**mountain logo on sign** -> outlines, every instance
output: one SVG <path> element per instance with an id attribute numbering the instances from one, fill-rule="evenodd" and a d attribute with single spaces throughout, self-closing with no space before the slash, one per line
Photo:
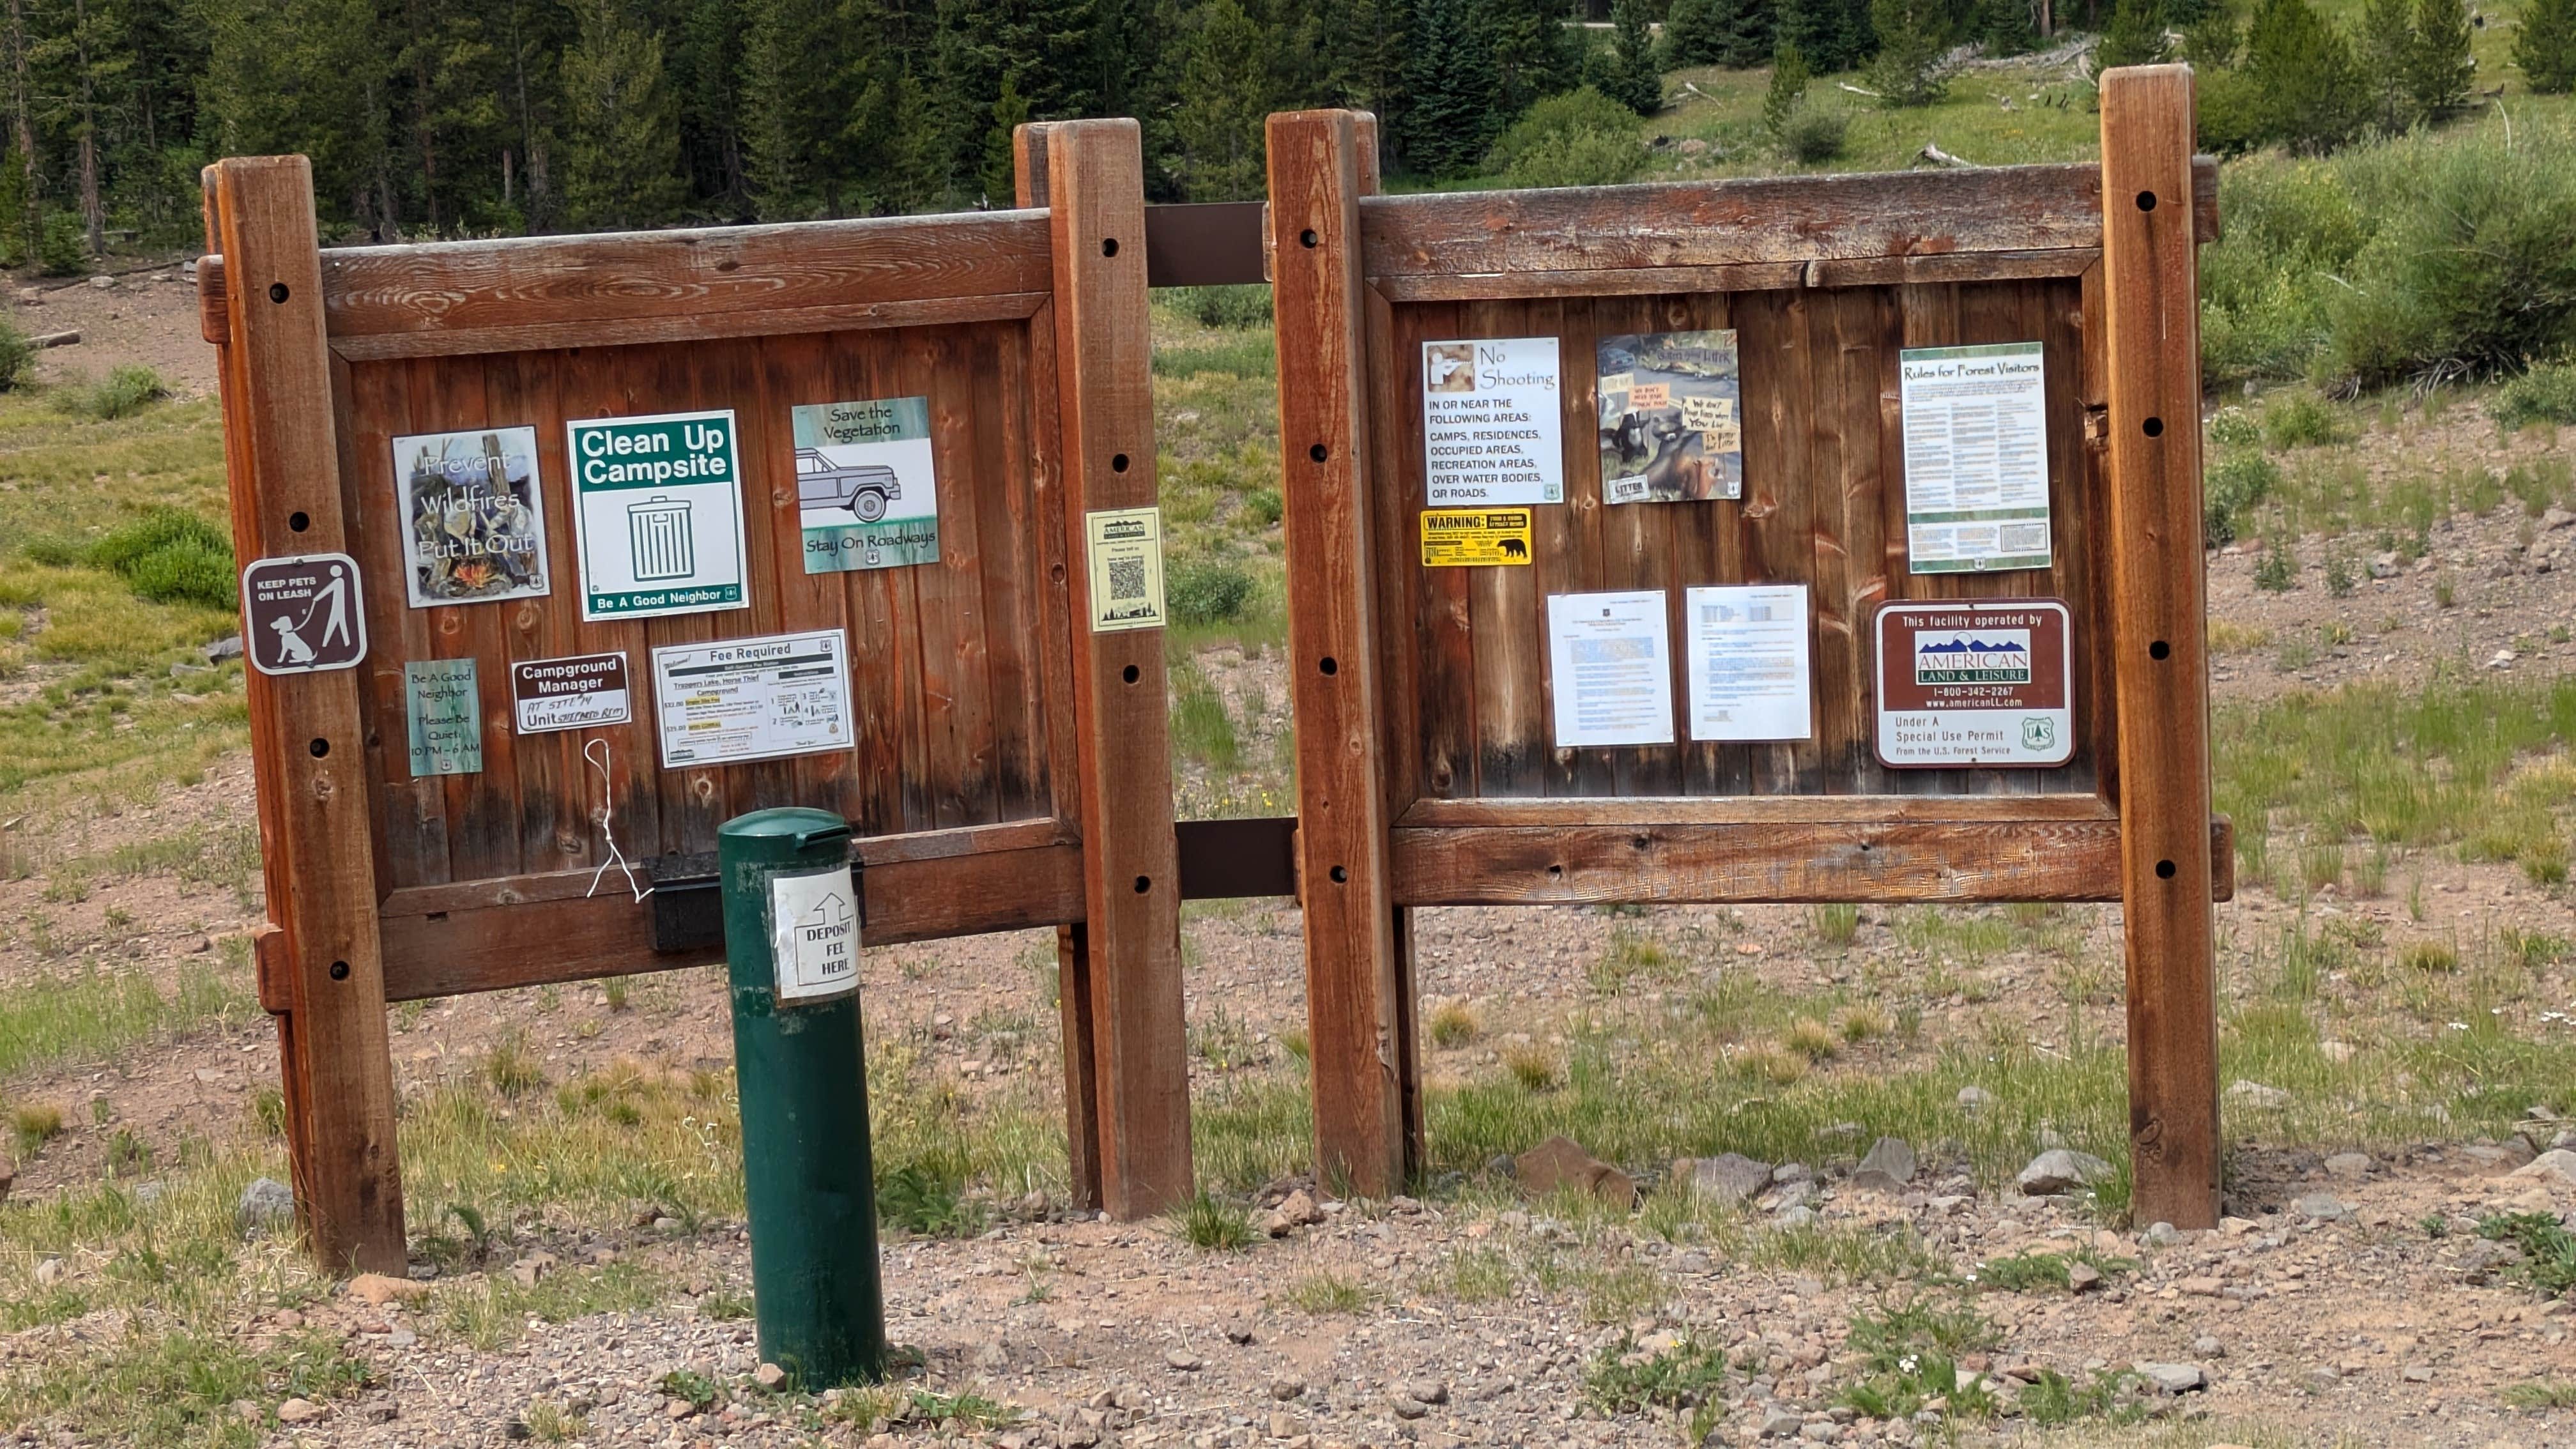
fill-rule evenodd
<path id="1" fill-rule="evenodd" d="M 2032 682 L 2029 631 L 2023 630 L 1917 634 L 1915 650 L 1915 680 L 1918 685 L 2014 685 Z"/>

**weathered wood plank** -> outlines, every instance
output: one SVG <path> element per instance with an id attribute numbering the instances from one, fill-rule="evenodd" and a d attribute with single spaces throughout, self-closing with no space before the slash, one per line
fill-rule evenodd
<path id="1" fill-rule="evenodd" d="M 1111 1214 L 1131 1220 L 1160 1212 L 1190 1195 L 1192 1180 L 1185 1016 L 1178 932 L 1179 888 L 1168 741 L 1167 679 L 1162 628 L 1093 631 L 1087 566 L 1072 569 L 1074 720 L 1084 747 L 1079 760 L 1086 908 L 1101 1100 L 1102 1201 Z M 1151 506 L 1157 500 L 1139 129 L 1131 119 L 1053 124 L 1045 134 L 1056 299 L 1056 344 L 1069 553 L 1090 512 Z"/>
<path id="2" fill-rule="evenodd" d="M 2200 351 L 2196 244 L 2187 203 L 2193 192 L 2194 82 L 2188 66 L 2111 69 L 2102 79 L 2110 501 L 2124 886 L 2134 1213 L 2189 1229 L 2216 1225 L 2220 1185 L 2213 921 L 2209 901 L 2214 846 L 2199 824 L 2211 801 L 2200 446 Z"/>
<path id="3" fill-rule="evenodd" d="M 1392 278 L 1819 262 L 1980 252 L 2025 252 L 2098 247 L 2102 244 L 2101 171 L 2088 163 L 1949 171 L 1748 179 L 1515 192 L 1435 193 L 1368 199 L 1361 208 L 1365 276 L 1384 288 Z M 2208 179 L 2193 178 L 2194 220 L 2216 235 L 2216 162 L 2202 161 Z"/>
<path id="4" fill-rule="evenodd" d="M 282 933 L 292 1011 L 280 1040 L 296 1150 L 293 1172 L 298 1203 L 317 1258 L 331 1267 L 402 1273 L 407 1257 L 376 895 L 359 675 L 346 670 L 279 678 L 249 672 L 247 685 L 261 798 L 267 909 Z M 310 167 L 301 157 L 228 159 L 212 169 L 209 248 L 231 259 L 233 275 L 221 372 L 236 553 L 240 558 L 346 550 L 339 450 L 331 407 L 333 372 L 325 338 Z M 401 585 L 378 576 L 372 589 Z"/>
<path id="5" fill-rule="evenodd" d="M 1886 794 L 1689 796 L 1656 798 L 1417 800 L 1396 819 L 1399 828 L 1523 827 L 1658 824 L 1687 825 L 1750 824 L 1884 824 L 2116 821 L 2117 809 L 2094 794 L 2086 793 L 2015 797 L 1890 795 Z"/>
<path id="6" fill-rule="evenodd" d="M 2121 825 L 2112 821 L 2037 819 L 2008 821 L 1666 823 L 1394 828 L 1391 850 L 1394 895 L 1404 906 L 1653 903 L 2108 901 L 2121 899 Z M 2229 822 L 2216 819 L 2204 827 L 2203 849 L 2233 840 Z M 2232 891 L 2232 880 L 2212 880 L 2212 894 Z"/>
<path id="7" fill-rule="evenodd" d="M 1363 1195 L 1382 1195 L 1401 1186 L 1414 1150 L 1404 1091 L 1407 978 L 1396 911 L 1387 891 L 1387 765 L 1377 602 L 1369 509 L 1369 417 L 1357 209 L 1364 186 L 1360 117 L 1343 110 L 1272 115 L 1267 130 L 1288 574 L 1298 604 L 1290 612 L 1291 689 L 1297 718 L 1300 877 L 1305 915 L 1312 1077 L 1319 1172 L 1342 1175 Z M 1419 368 L 1419 361 L 1398 355 L 1392 366 Z"/>
<path id="8" fill-rule="evenodd" d="M 450 898 L 433 892 L 398 892 L 387 901 L 382 925 L 389 1000 L 417 999 L 667 969 L 722 959 L 722 949 L 668 954 L 654 951 L 652 911 L 635 905 L 613 873 L 595 895 L 584 895 L 592 873 L 580 870 L 524 880 L 524 897 L 484 905 L 440 904 Z M 1082 918 L 1081 846 L 1059 843 L 868 866 L 860 874 L 866 943 L 893 944 L 964 934 L 1064 924 Z M 530 950 L 531 941 L 547 943 L 547 950 Z"/>
<path id="9" fill-rule="evenodd" d="M 1053 288 L 1045 217 L 1029 210 L 1000 212 L 333 249 L 322 258 L 329 334 L 340 347 L 362 337 L 498 332 L 531 337 L 518 347 L 697 338 L 719 334 L 701 331 L 654 338 L 612 336 L 614 329 L 645 323 L 741 328 L 728 336 L 848 328 L 863 309 L 1015 294 L 1041 297 Z M 549 337 L 544 328 L 579 328 L 575 337 Z"/>

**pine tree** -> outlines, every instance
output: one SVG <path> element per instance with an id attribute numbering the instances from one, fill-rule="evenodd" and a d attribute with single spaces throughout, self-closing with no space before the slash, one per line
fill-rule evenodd
<path id="1" fill-rule="evenodd" d="M 1796 45 L 1784 43 L 1774 59 L 1764 103 L 1764 120 L 1766 129 L 1775 143 L 1782 140 L 1812 78 L 1811 72 L 1803 53 Z"/>
<path id="2" fill-rule="evenodd" d="M 1264 126 L 1272 105 L 1272 72 L 1263 29 L 1233 0 L 1207 0 L 1191 18 L 1191 28 L 1179 47 L 1178 105 L 1174 118 L 1181 186 L 1191 201 L 1225 201 L 1257 198 L 1263 191 Z"/>
<path id="3" fill-rule="evenodd" d="M 574 0 L 577 40 L 562 62 L 568 127 L 568 202 L 573 223 L 584 227 L 625 229 L 669 220 L 685 199 L 675 103 L 665 80 L 662 41 L 630 18 L 620 0 Z"/>
<path id="4" fill-rule="evenodd" d="M 2367 86 L 2373 124 L 2390 133 L 2405 132 L 2419 112 L 2410 95 L 2409 74 L 2417 42 L 2412 15 L 2412 0 L 2366 0 L 2355 45 L 2356 55 Z"/>
<path id="5" fill-rule="evenodd" d="M 1915 107 L 1933 104 L 1946 94 L 1946 79 L 1938 69 L 1947 44 L 1945 18 L 1935 0 L 1873 0 L 1872 18 L 1880 49 L 1870 69 L 1871 86 L 1880 94 L 1882 106 Z"/>
<path id="6" fill-rule="evenodd" d="M 1663 47 L 1662 64 L 1669 68 L 1720 64 L 1726 50 L 1720 0 L 1672 0 L 1664 21 L 1661 38 Z"/>
<path id="7" fill-rule="evenodd" d="M 209 148 L 221 155 L 306 154 L 313 166 L 317 205 L 325 217 L 348 220 L 381 237 L 389 230 L 386 59 L 375 35 L 376 18 L 371 0 L 209 0 L 201 11 L 210 46 L 200 93 Z"/>
<path id="8" fill-rule="evenodd" d="M 2476 64 L 2472 50 L 2473 26 L 2464 0 L 2417 0 L 2404 72 L 2405 91 L 2418 113 L 2430 119 L 2439 119 L 2465 106 L 2474 82 Z"/>
<path id="9" fill-rule="evenodd" d="M 2368 96 L 2352 44 L 2305 0 L 2259 0 L 2248 29 L 2244 76 L 2259 140 L 2278 142 L 2304 154 L 2324 154 L 2354 137 L 2367 121 Z"/>
<path id="10" fill-rule="evenodd" d="M 2514 64 L 2523 72 L 2530 89 L 2539 94 L 2566 94 L 2576 89 L 2576 0 L 2532 0 L 2519 25 L 2513 52 Z"/>
<path id="11" fill-rule="evenodd" d="M 1973 17 L 1976 36 L 1988 56 L 2001 57 L 2024 54 L 2036 48 L 2039 40 L 2036 16 L 2026 0 L 1980 0 Z"/>
<path id="12" fill-rule="evenodd" d="M 1515 117 L 1537 99 L 1573 90 L 1583 82 L 1583 54 L 1577 33 L 1567 25 L 1565 7 L 1556 0 L 1484 0 L 1485 22 L 1495 44 L 1495 67 L 1500 85 L 1500 106 L 1504 117 Z"/>
<path id="13" fill-rule="evenodd" d="M 1611 14 L 1614 36 L 1606 67 L 1597 85 L 1603 93 L 1645 116 L 1661 110 L 1663 98 L 1662 76 L 1657 61 L 1646 0 L 1613 0 Z"/>
<path id="14" fill-rule="evenodd" d="M 1493 69 L 1494 46 L 1479 24 L 1482 8 L 1473 0 L 1417 0 L 1412 29 L 1411 61 L 1404 73 L 1407 101 L 1402 132 L 1402 155 L 1410 168 L 1436 178 L 1469 175 L 1484 156 L 1503 122 L 1498 110 L 1500 83 Z"/>
<path id="15" fill-rule="evenodd" d="M 2168 53 L 2162 14 L 2157 0 L 2116 0 L 2111 19 L 2095 50 L 2093 64 L 2095 76 L 2117 67 L 2163 63 Z"/>
<path id="16" fill-rule="evenodd" d="M 1776 44 L 1796 49 L 1819 75 L 1852 69 L 1875 47 L 1863 44 L 1857 33 L 1857 20 L 1850 0 L 1778 0 L 1774 20 Z"/>

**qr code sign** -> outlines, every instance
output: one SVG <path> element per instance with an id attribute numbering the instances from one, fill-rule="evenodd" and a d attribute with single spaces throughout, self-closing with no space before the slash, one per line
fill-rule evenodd
<path id="1" fill-rule="evenodd" d="M 1109 593 L 1112 601 L 1131 601 L 1145 599 L 1148 593 L 1147 570 L 1143 559 L 1112 559 L 1108 563 Z"/>

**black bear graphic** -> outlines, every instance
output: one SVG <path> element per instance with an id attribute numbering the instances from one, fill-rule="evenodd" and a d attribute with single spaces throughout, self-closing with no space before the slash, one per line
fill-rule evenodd
<path id="1" fill-rule="evenodd" d="M 1521 540 L 1514 538 L 1506 538 L 1500 541 L 1500 548 L 1505 557 L 1522 558 L 1527 557 L 1527 547 Z"/>

